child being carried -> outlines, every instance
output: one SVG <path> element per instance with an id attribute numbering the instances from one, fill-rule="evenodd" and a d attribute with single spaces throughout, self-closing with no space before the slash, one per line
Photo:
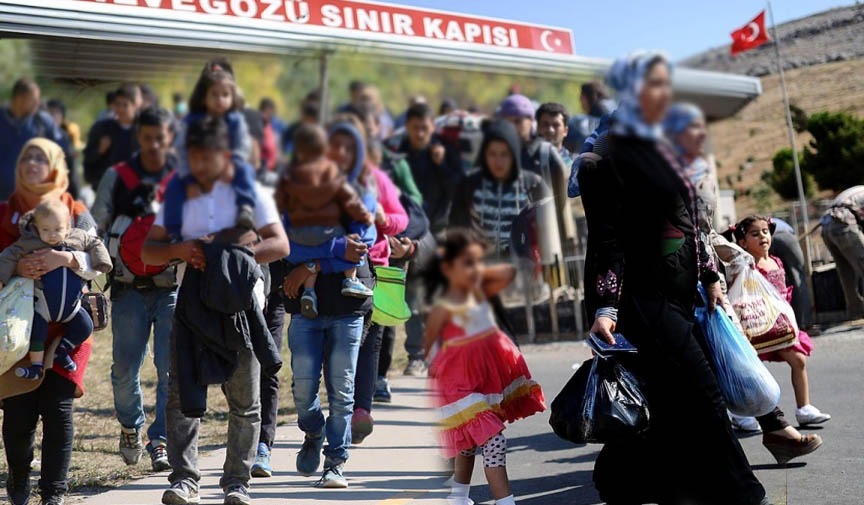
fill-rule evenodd
<path id="1" fill-rule="evenodd" d="M 334 162 L 326 158 L 327 136 L 323 129 L 317 125 L 300 125 L 295 134 L 295 147 L 294 158 L 283 176 L 277 189 L 276 197 L 280 210 L 286 214 L 290 224 L 287 228 L 288 238 L 294 243 L 304 246 L 317 246 L 348 234 L 345 223 L 349 221 L 369 226 L 373 225 L 374 217 L 365 206 L 357 192 Z M 369 298 L 374 293 L 357 279 L 357 267 L 363 264 L 362 260 L 357 264 L 352 264 L 344 270 L 345 277 L 341 295 L 358 298 Z M 318 275 L 313 273 L 306 280 L 301 301 L 301 314 L 309 319 L 318 316 L 318 300 L 314 290 Z"/>
<path id="2" fill-rule="evenodd" d="M 35 306 L 29 352 L 31 364 L 28 368 L 17 368 L 15 373 L 19 377 L 35 381 L 42 377 L 45 343 L 48 333 L 48 323 L 58 323 L 64 327 L 63 336 L 54 356 L 67 371 L 75 371 L 77 366 L 69 354 L 88 338 L 93 330 L 92 318 L 82 305 L 81 300 L 85 281 L 65 267 L 61 267 L 45 274 L 35 283 Z M 48 200 L 20 219 L 21 237 L 13 244 L 0 253 L 0 289 L 6 284 L 14 274 L 19 260 L 31 252 L 46 248 L 64 251 L 80 251 L 89 253 L 92 269 L 106 274 L 113 268 L 109 254 L 100 238 L 79 229 L 71 228 L 71 217 L 68 207 L 59 200 Z"/>

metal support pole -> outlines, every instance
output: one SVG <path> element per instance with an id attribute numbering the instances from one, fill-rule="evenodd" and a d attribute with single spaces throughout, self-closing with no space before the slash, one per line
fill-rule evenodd
<path id="1" fill-rule="evenodd" d="M 804 238 L 804 245 L 805 269 L 807 284 L 811 294 L 811 301 L 813 292 L 812 281 L 812 250 L 809 232 L 810 228 L 807 199 L 804 190 L 802 172 L 799 163 L 797 145 L 791 113 L 790 105 L 779 46 L 779 39 L 777 35 L 771 2 L 767 2 L 770 19 L 776 59 L 779 73 L 789 140 L 792 149 L 794 169 L 795 173 L 798 193 L 799 206 L 801 210 Z"/>
<path id="2" fill-rule="evenodd" d="M 322 51 L 320 55 L 319 66 L 319 82 L 320 98 L 319 121 L 322 124 L 326 124 L 329 120 L 329 65 L 328 67 L 329 53 L 326 51 Z"/>

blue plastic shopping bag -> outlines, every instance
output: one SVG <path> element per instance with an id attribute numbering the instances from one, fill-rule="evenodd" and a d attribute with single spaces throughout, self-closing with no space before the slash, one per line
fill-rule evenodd
<path id="1" fill-rule="evenodd" d="M 711 351 L 711 357 L 715 366 L 718 383 L 727 403 L 727 407 L 732 413 L 742 416 L 760 416 L 771 412 L 779 402 L 781 393 L 779 385 L 759 358 L 756 351 L 747 339 L 735 326 L 727 314 L 719 308 L 709 313 L 706 307 L 698 307 L 695 312 Z M 705 296 L 701 286 L 699 291 Z"/>

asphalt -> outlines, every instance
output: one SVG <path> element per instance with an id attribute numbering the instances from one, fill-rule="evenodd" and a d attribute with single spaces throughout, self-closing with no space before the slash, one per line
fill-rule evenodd
<path id="1" fill-rule="evenodd" d="M 864 417 L 862 390 L 864 383 L 864 328 L 850 326 L 839 326 L 814 339 L 815 350 L 808 363 L 812 403 L 834 417 L 820 428 L 802 429 L 803 433 L 819 433 L 825 442 L 819 450 L 784 467 L 779 465 L 761 445 L 761 435 L 742 436 L 740 440 L 758 477 L 763 484 L 773 505 L 861 505 L 864 501 L 864 434 L 856 422 Z M 570 505 L 598 505 L 602 503 L 593 488 L 591 479 L 593 464 L 600 447 L 595 445 L 578 446 L 560 440 L 549 430 L 548 411 L 508 427 L 506 433 L 510 442 L 508 469 L 517 502 L 523 505 L 565 504 Z M 573 373 L 573 365 L 587 359 L 589 352 L 582 342 L 523 347 L 533 374 L 543 387 L 549 404 Z M 768 366 L 782 388 L 781 406 L 793 426 L 795 405 L 788 365 L 771 362 Z M 472 484 L 471 497 L 479 504 L 494 504 L 478 466 Z"/>
<path id="2" fill-rule="evenodd" d="M 252 492 L 255 505 L 281 504 L 316 505 L 334 503 L 380 505 L 445 504 L 444 482 L 449 473 L 436 448 L 433 428 L 434 414 L 430 409 L 425 379 L 398 377 L 394 379 L 394 404 L 375 407 L 376 431 L 359 447 L 352 448 L 351 458 L 345 470 L 351 486 L 345 490 L 323 490 L 312 487 L 315 479 L 299 477 L 294 470 L 294 458 L 302 437 L 295 424 L 279 427 L 274 455 L 274 478 L 253 480 Z M 816 349 L 808 364 L 813 403 L 835 417 L 818 430 L 826 442 L 817 452 L 785 467 L 777 465 L 762 445 L 759 435 L 740 438 L 759 479 L 763 482 L 773 505 L 859 505 L 864 502 L 864 436 L 856 423 L 864 414 L 862 367 L 864 360 L 864 329 L 839 326 L 814 339 Z M 508 469 L 517 502 L 524 505 L 600 505 L 590 477 L 599 445 L 578 446 L 558 439 L 548 426 L 548 411 L 511 425 L 506 431 L 509 442 Z M 573 366 L 588 358 L 590 352 L 581 341 L 528 346 L 523 349 L 535 378 L 541 383 L 549 403 L 573 373 Z M 165 473 L 126 484 L 118 489 L 82 500 L 85 505 L 122 505 L 157 504 L 167 484 Z M 225 452 L 217 451 L 202 459 L 202 503 L 219 504 L 222 497 L 217 484 Z M 788 365 L 768 364 L 783 389 L 782 407 L 794 422 L 794 406 Z M 479 461 L 472 481 L 471 498 L 478 504 L 493 504 Z"/>

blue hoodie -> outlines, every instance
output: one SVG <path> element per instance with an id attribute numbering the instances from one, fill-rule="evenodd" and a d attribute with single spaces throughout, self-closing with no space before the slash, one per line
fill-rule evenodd
<path id="1" fill-rule="evenodd" d="M 317 246 L 305 246 L 291 242 L 289 256 L 285 259 L 290 263 L 295 265 L 315 260 L 320 260 L 321 272 L 325 274 L 343 271 L 357 265 L 344 260 L 348 240 L 344 237 L 338 237 Z M 338 123 L 331 128 L 328 133 L 331 137 L 334 133 L 347 133 L 355 139 L 357 155 L 354 166 L 348 176 L 348 182 L 355 186 L 367 209 L 374 214 L 377 204 L 377 192 L 368 188 L 360 187 L 358 179 L 365 165 L 366 160 L 365 156 L 366 146 L 362 136 L 353 125 L 346 123 Z M 349 233 L 356 233 L 367 246 L 371 248 L 377 239 L 377 230 L 374 225 L 370 226 L 359 223 L 353 223 L 349 229 Z M 282 217 L 284 226 L 288 229 L 292 225 L 284 213 Z"/>

